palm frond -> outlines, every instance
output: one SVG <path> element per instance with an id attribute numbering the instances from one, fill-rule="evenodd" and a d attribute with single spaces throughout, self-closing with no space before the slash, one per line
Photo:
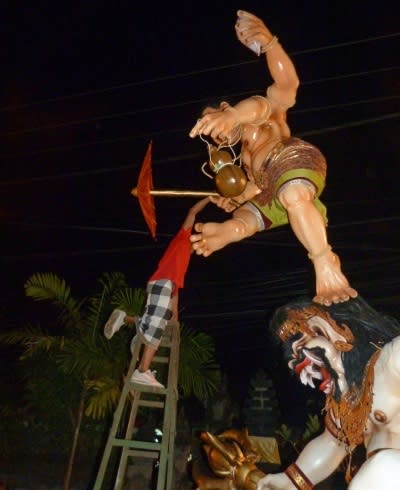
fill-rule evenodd
<path id="1" fill-rule="evenodd" d="M 93 332 L 99 328 L 99 325 L 104 323 L 106 317 L 109 313 L 109 305 L 112 304 L 112 298 L 116 290 L 128 288 L 124 274 L 120 272 L 112 272 L 110 273 L 103 273 L 98 280 L 101 286 L 101 290 L 92 295 L 89 299 L 87 305 L 86 317 L 87 323 L 92 329 Z"/>
<path id="2" fill-rule="evenodd" d="M 293 438 L 293 431 L 288 425 L 284 424 L 282 424 L 279 429 L 274 432 L 281 437 L 284 442 L 290 442 Z"/>
<path id="3" fill-rule="evenodd" d="M 94 339 L 95 334 L 104 323 L 104 319 L 105 313 L 104 314 L 105 306 L 107 303 L 105 295 L 105 288 L 103 288 L 103 291 L 98 295 L 89 298 L 86 304 L 85 318 L 85 322 L 90 329 L 90 333 Z"/>
<path id="4" fill-rule="evenodd" d="M 217 390 L 220 384 L 220 370 L 215 361 L 215 348 L 213 340 L 210 336 L 201 332 L 196 332 L 183 324 L 182 323 L 181 328 L 179 371 L 178 385 L 184 397 L 192 395 L 203 401 L 212 396 Z"/>
<path id="5" fill-rule="evenodd" d="M 114 272 L 112 273 L 103 273 L 99 280 L 102 287 L 101 291 L 91 296 L 87 302 L 87 308 L 85 312 L 85 317 L 87 325 L 91 327 L 92 332 L 96 331 L 104 325 L 111 311 L 110 307 L 121 309 L 131 316 L 139 315 L 143 309 L 145 298 L 145 291 L 141 289 L 135 289 L 129 288 L 126 282 L 125 277 L 121 272 Z"/>
<path id="6" fill-rule="evenodd" d="M 63 321 L 59 327 L 76 327 L 63 329 L 63 336 L 54 337 L 37 327 L 26 326 L 23 331 L 15 330 L 7 334 L 0 335 L 0 340 L 22 347 L 25 363 L 30 357 L 32 366 L 37 361 L 37 366 L 47 365 L 46 370 L 29 371 L 27 378 L 30 388 L 32 405 L 50 406 L 52 398 L 57 401 L 60 411 L 57 411 L 57 417 L 65 409 L 70 415 L 78 404 L 82 387 L 87 391 L 85 399 L 85 409 L 87 417 L 94 419 L 102 419 L 114 409 L 118 401 L 124 374 L 130 361 L 129 342 L 132 332 L 130 328 L 123 329 L 110 340 L 106 340 L 100 327 L 112 308 L 119 308 L 134 316 L 142 312 L 146 296 L 144 289 L 134 289 L 127 287 L 124 275 L 120 273 L 102 274 L 99 280 L 102 287 L 97 293 L 80 302 L 74 299 L 65 281 L 54 274 L 36 274 L 29 278 L 25 285 L 26 295 L 37 301 L 48 300 L 61 310 Z M 220 371 L 214 360 L 215 350 L 213 339 L 204 333 L 194 331 L 182 325 L 181 330 L 179 379 L 178 383 L 183 396 L 193 395 L 201 400 L 209 398 L 216 392 L 220 385 L 219 375 Z M 40 386 L 49 386 L 49 383 L 41 383 L 42 376 L 48 374 L 48 368 L 58 376 L 56 390 L 49 388 L 44 396 Z M 70 416 L 69 421 L 74 422 Z"/>
<path id="7" fill-rule="evenodd" d="M 311 415 L 313 414 L 308 414 L 308 416 L 306 424 L 306 428 L 303 434 L 302 433 L 302 438 L 305 442 L 309 440 L 313 437 L 319 432 L 321 431 L 321 425 L 319 416 L 317 414 Z"/>
<path id="8" fill-rule="evenodd" d="M 214 358 L 215 354 L 215 345 L 212 337 L 202 332 L 197 332 L 183 324 L 181 324 L 180 337 L 180 345 L 181 357 L 183 357 L 186 362 L 190 360 L 200 362 L 206 362 Z"/>
<path id="9" fill-rule="evenodd" d="M 81 318 L 80 312 L 81 302 L 76 301 L 72 296 L 70 287 L 66 284 L 65 280 L 52 273 L 38 273 L 31 276 L 24 284 L 25 294 L 36 301 L 43 301 L 47 300 L 52 302 L 60 311 L 61 315 L 60 319 L 65 326 L 75 326 L 79 325 Z"/>
<path id="10" fill-rule="evenodd" d="M 97 378 L 101 378 L 106 375 L 119 380 L 127 362 L 127 350 L 107 349 L 104 347 L 106 341 L 102 339 L 97 342 L 92 342 L 91 339 L 82 337 L 67 342 L 62 351 L 58 352 L 57 358 L 57 362 L 60 368 L 67 374 L 74 374 L 83 382 L 88 379 Z"/>
<path id="11" fill-rule="evenodd" d="M 113 411 L 118 402 L 121 391 L 121 387 L 119 383 L 117 383 L 115 379 L 109 378 L 105 378 L 101 379 L 91 380 L 86 382 L 86 387 L 88 391 L 88 396 L 86 404 L 85 415 L 96 420 L 101 419 Z"/>
<path id="12" fill-rule="evenodd" d="M 63 371 L 67 374 L 75 373 L 76 376 L 83 380 L 91 376 L 92 373 L 100 369 L 105 360 L 100 349 L 98 349 L 96 345 L 85 341 L 85 339 L 79 338 L 70 341 L 66 344 L 63 350 L 58 353 L 57 360 L 58 364 Z"/>
<path id="13" fill-rule="evenodd" d="M 183 397 L 188 397 L 192 394 L 201 401 L 204 402 L 216 393 L 220 385 L 221 379 L 219 366 L 212 362 L 208 363 L 203 363 L 196 365 L 192 364 L 190 365 L 180 364 L 179 367 L 179 377 L 178 384 Z"/>
<path id="14" fill-rule="evenodd" d="M 125 311 L 130 315 L 134 316 L 136 315 L 140 315 L 143 309 L 144 304 L 146 296 L 145 290 L 138 288 L 133 289 L 131 288 L 123 288 L 115 291 L 112 298 L 112 304 L 116 307 Z"/>
<path id="15" fill-rule="evenodd" d="M 98 280 L 105 292 L 105 297 L 111 297 L 115 290 L 127 288 L 128 286 L 125 276 L 122 272 L 112 272 L 110 273 L 103 273 Z"/>
<path id="16" fill-rule="evenodd" d="M 24 330 L 16 330 L 0 334 L 0 342 L 9 345 L 18 345 L 22 347 L 22 352 L 19 358 L 21 360 L 25 360 L 34 357 L 43 353 L 49 353 L 53 351 L 57 351 L 64 345 L 64 337 L 60 336 L 55 336 L 47 334 L 40 326 L 35 326 L 27 325 Z"/>

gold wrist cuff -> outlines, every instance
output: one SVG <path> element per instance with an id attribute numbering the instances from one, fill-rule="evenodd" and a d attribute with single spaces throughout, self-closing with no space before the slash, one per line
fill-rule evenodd
<path id="1" fill-rule="evenodd" d="M 266 46 L 261 48 L 261 53 L 265 53 L 272 49 L 278 41 L 278 37 L 277 36 L 273 36 L 272 38 Z"/>
<path id="2" fill-rule="evenodd" d="M 297 465 L 294 463 L 287 468 L 286 467 L 285 473 L 298 490 L 312 490 L 314 487 L 312 483 Z"/>

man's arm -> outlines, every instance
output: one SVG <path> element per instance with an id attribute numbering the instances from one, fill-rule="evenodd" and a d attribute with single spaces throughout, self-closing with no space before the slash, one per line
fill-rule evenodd
<path id="1" fill-rule="evenodd" d="M 191 229 L 193 226 L 196 219 L 197 214 L 204 209 L 206 205 L 210 202 L 210 197 L 206 197 L 197 202 L 197 203 L 190 208 L 182 225 L 182 228 L 187 229 Z"/>

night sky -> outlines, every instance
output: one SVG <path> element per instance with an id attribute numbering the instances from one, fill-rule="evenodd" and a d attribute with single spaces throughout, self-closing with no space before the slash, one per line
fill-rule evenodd
<path id="1" fill-rule="evenodd" d="M 328 159 L 328 180 L 322 199 L 329 209 L 329 239 L 350 281 L 371 304 L 388 309 L 397 309 L 400 283 L 399 116 L 399 20 L 389 1 L 283 2 L 270 1 L 180 2 L 135 2 L 10 2 L 1 8 L 1 90 L 0 94 L 1 293 L 2 323 L 15 324 L 28 318 L 22 286 L 31 273 L 52 271 L 67 279 L 76 295 L 87 295 L 96 285 L 96 278 L 103 272 L 124 271 L 132 287 L 144 287 L 167 244 L 180 225 L 193 198 L 156 198 L 158 241 L 151 239 L 136 198 L 131 196 L 148 143 L 153 140 L 153 177 L 155 189 L 213 190 L 213 183 L 199 169 L 207 157 L 205 144 L 187 136 L 205 104 L 227 100 L 233 103 L 252 94 L 262 94 L 271 81 L 263 59 L 259 59 L 238 42 L 233 31 L 238 7 L 262 17 L 292 57 L 301 81 L 296 105 L 287 116 L 294 135 L 303 137 L 321 149 Z M 279 379 L 280 356 L 272 346 L 266 328 L 273 309 L 302 294 L 313 294 L 314 282 L 312 266 L 288 226 L 232 245 L 207 259 L 193 256 L 181 300 L 181 320 L 194 328 L 208 332 L 216 338 L 219 360 L 235 384 L 243 382 L 259 366 Z M 222 220 L 225 214 L 209 205 L 203 215 L 205 219 Z"/>

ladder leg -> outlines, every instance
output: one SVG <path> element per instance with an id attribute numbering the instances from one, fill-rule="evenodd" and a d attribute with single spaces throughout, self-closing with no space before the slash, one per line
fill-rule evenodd
<path id="1" fill-rule="evenodd" d="M 168 456 L 168 461 L 166 481 L 166 490 L 172 490 L 174 471 L 174 449 L 176 433 L 176 400 L 175 402 L 175 411 L 174 409 L 175 416 L 171 420 L 171 425 L 169 433 Z"/>
<path id="2" fill-rule="evenodd" d="M 113 417 L 113 422 L 109 434 L 105 449 L 102 458 L 98 474 L 94 486 L 93 490 L 101 490 L 113 447 L 113 443 L 116 437 L 127 399 L 129 396 L 131 387 L 128 382 L 134 371 L 138 355 L 141 347 L 139 345 L 135 347 L 126 380 L 123 387 L 117 408 Z"/>
<path id="3" fill-rule="evenodd" d="M 105 474 L 110 457 L 113 446 L 113 442 L 116 436 L 122 415 L 125 404 L 126 399 L 129 394 L 127 384 L 125 384 L 123 388 L 119 403 L 116 410 L 114 414 L 112 426 L 110 430 L 106 446 L 101 462 L 98 474 L 95 483 L 93 490 L 101 490 Z"/>
<path id="4" fill-rule="evenodd" d="M 137 341 L 133 348 L 131 363 L 129 369 L 114 416 L 107 442 L 93 490 L 102 490 L 104 480 L 112 449 L 116 447 L 121 449 L 115 482 L 113 486 L 114 490 L 122 490 L 124 485 L 128 459 L 135 457 L 158 459 L 159 463 L 157 481 L 157 490 L 173 490 L 174 447 L 176 428 L 176 416 L 178 393 L 177 387 L 179 356 L 179 324 L 170 322 L 163 337 L 161 345 L 170 352 L 168 356 L 159 355 L 152 359 L 154 363 L 168 363 L 168 376 L 166 388 L 156 388 L 151 386 L 134 384 L 130 380 L 139 357 L 142 341 Z M 132 438 L 134 432 L 137 414 L 139 407 L 147 407 L 151 409 L 163 409 L 162 436 L 162 442 L 155 442 L 139 441 Z M 127 403 L 131 403 L 129 415 L 126 410 Z M 121 435 L 121 428 L 126 426 Z M 159 401 L 164 397 L 164 401 Z"/>
<path id="5" fill-rule="evenodd" d="M 132 437 L 135 425 L 136 418 L 141 394 L 139 391 L 134 391 L 132 394 L 133 399 L 127 427 L 125 434 L 125 439 L 129 441 Z M 119 464 L 117 472 L 116 480 L 114 490 L 121 490 L 124 480 L 128 460 L 129 452 L 129 447 L 123 447 Z"/>
<path id="6" fill-rule="evenodd" d="M 164 414 L 162 446 L 161 446 L 158 478 L 157 485 L 157 490 L 172 490 L 174 454 L 174 449 L 176 426 L 176 416 L 178 392 L 177 389 L 179 357 L 179 324 L 175 324 L 172 328 L 171 335 L 170 359 L 168 369 L 168 391 L 166 399 L 166 405 Z"/>
<path id="7" fill-rule="evenodd" d="M 166 490 L 173 490 L 174 460 L 174 452 L 176 432 L 177 409 L 178 393 L 179 350 L 180 346 L 180 329 L 179 324 L 173 329 L 172 336 L 171 357 L 169 369 L 170 370 L 169 377 L 171 380 L 171 386 L 172 390 L 171 397 L 171 416 L 169 438 L 169 450 L 168 448 L 169 462 L 166 480 Z"/>

